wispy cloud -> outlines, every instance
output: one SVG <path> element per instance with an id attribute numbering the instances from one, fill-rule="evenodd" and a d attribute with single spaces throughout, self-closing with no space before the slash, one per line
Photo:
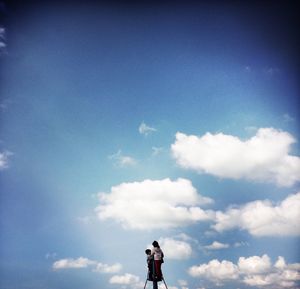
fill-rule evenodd
<path id="1" fill-rule="evenodd" d="M 291 122 L 295 121 L 295 119 L 287 113 L 286 112 L 283 116 L 284 123 L 285 122 Z"/>
<path id="2" fill-rule="evenodd" d="M 5 53 L 6 53 L 6 29 L 4 27 L 0 27 L 0 56 Z"/>
<path id="3" fill-rule="evenodd" d="M 54 263 L 52 267 L 54 270 L 69 269 L 75 269 L 86 268 L 89 266 L 97 264 L 95 263 L 97 262 L 88 259 L 88 258 L 81 257 L 77 259 L 68 258 L 70 259 L 62 259 L 55 262 Z"/>
<path id="4" fill-rule="evenodd" d="M 118 151 L 118 152 L 107 157 L 113 161 L 115 166 L 122 168 L 127 167 L 134 166 L 137 164 L 137 160 L 130 156 L 123 155 L 121 150 Z"/>
<path id="5" fill-rule="evenodd" d="M 0 170 L 3 170 L 8 168 L 9 166 L 9 157 L 14 154 L 13 153 L 9 151 L 5 151 L 0 153 Z"/>
<path id="6" fill-rule="evenodd" d="M 45 258 L 48 259 L 55 259 L 57 257 L 57 253 L 53 252 L 55 253 L 46 253 Z"/>
<path id="7" fill-rule="evenodd" d="M 215 241 L 210 245 L 204 246 L 205 249 L 210 250 L 217 250 L 229 248 L 230 246 L 229 244 L 225 244 L 217 241 Z"/>
<path id="8" fill-rule="evenodd" d="M 157 131 L 158 130 L 153 127 L 148 126 L 145 122 L 142 122 L 139 127 L 139 129 L 138 129 L 140 134 L 142 134 L 146 136 L 149 135 L 149 134 Z"/>
<path id="9" fill-rule="evenodd" d="M 267 67 L 263 69 L 263 73 L 270 77 L 271 77 L 279 73 L 280 73 L 280 69 L 277 67 Z"/>
<path id="10" fill-rule="evenodd" d="M 119 272 L 122 268 L 122 265 L 118 263 L 111 265 L 105 264 L 97 261 L 82 257 L 80 257 L 76 259 L 71 258 L 63 259 L 61 259 L 53 263 L 52 268 L 57 271 L 58 270 L 69 269 L 73 269 L 92 268 L 93 273 L 94 272 L 105 273 L 115 273 Z"/>
<path id="11" fill-rule="evenodd" d="M 161 147 L 152 147 L 152 156 L 156 156 L 162 153 L 164 149 Z"/>
<path id="12" fill-rule="evenodd" d="M 121 271 L 122 267 L 123 266 L 119 263 L 118 263 L 111 265 L 101 263 L 97 263 L 96 268 L 92 271 L 102 273 L 116 273 L 120 271 Z"/>

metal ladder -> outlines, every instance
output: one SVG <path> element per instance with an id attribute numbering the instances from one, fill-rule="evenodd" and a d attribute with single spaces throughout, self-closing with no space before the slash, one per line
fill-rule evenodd
<path id="1" fill-rule="evenodd" d="M 158 289 L 158 281 L 152 281 L 153 283 L 153 289 Z M 168 289 L 167 285 L 165 281 L 164 277 L 162 277 L 162 281 L 163 281 L 166 288 L 167 289 Z M 148 276 L 147 275 L 146 281 L 144 287 L 144 289 L 146 288 L 148 280 Z"/>

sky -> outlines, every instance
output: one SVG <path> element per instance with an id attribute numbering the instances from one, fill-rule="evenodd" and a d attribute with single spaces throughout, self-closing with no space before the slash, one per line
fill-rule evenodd
<path id="1" fill-rule="evenodd" d="M 299 224 L 300 212 L 299 49 L 297 9 L 291 1 L 86 1 L 2 1 L 0 29 L 0 183 L 0 246 L 0 289 L 138 289 L 144 287 L 147 271 L 145 250 L 156 239 L 165 253 L 163 273 L 169 289 L 195 289 L 300 288 Z"/>

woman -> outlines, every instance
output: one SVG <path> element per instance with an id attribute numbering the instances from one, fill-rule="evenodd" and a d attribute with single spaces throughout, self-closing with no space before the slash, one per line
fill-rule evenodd
<path id="1" fill-rule="evenodd" d="M 163 259 L 164 255 L 163 252 L 160 247 L 157 241 L 153 241 L 152 246 L 153 244 L 153 247 L 151 251 L 151 255 L 155 256 L 154 257 L 154 278 L 156 281 L 160 281 L 162 280 L 162 276 L 161 265 L 163 263 Z"/>

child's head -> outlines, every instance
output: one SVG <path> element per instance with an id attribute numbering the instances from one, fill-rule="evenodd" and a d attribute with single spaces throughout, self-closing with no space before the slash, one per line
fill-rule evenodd
<path id="1" fill-rule="evenodd" d="M 151 250 L 150 249 L 146 249 L 145 251 L 146 255 L 151 255 Z"/>

